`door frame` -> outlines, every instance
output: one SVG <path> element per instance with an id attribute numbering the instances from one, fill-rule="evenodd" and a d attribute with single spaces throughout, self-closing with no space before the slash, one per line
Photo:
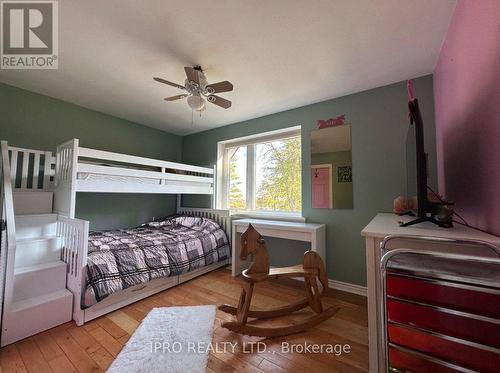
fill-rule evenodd
<path id="1" fill-rule="evenodd" d="M 317 164 L 315 165 L 311 165 L 311 171 L 315 168 L 328 168 L 329 170 L 329 191 L 330 199 L 329 208 L 333 209 L 333 187 L 332 168 L 332 164 Z M 312 178 L 311 180 L 311 199 L 312 197 Z M 313 176 L 312 174 L 311 172 L 311 176 Z M 312 205 L 312 200 L 311 203 Z"/>

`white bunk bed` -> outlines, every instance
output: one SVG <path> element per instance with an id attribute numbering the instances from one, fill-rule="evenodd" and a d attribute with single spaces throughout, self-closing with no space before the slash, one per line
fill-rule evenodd
<path id="1" fill-rule="evenodd" d="M 89 222 L 75 218 L 75 207 L 77 194 L 82 192 L 103 193 L 135 193 L 178 194 L 178 198 L 183 194 L 214 194 L 214 169 L 140 157 L 80 147 L 78 139 L 73 139 L 57 147 L 54 171 L 53 160 L 50 153 L 46 153 L 46 157 L 51 160 L 44 175 L 45 182 L 53 180 L 48 188 L 43 183 L 43 189 L 53 191 L 53 213 L 58 215 L 56 233 L 61 241 L 61 260 L 67 263 L 67 272 L 66 287 L 73 295 L 73 319 L 79 325 L 132 303 L 210 271 L 229 264 L 230 258 L 195 270 L 184 274 L 157 279 L 122 290 L 112 294 L 92 306 L 82 309 L 82 294 L 85 290 L 88 249 Z M 217 222 L 231 238 L 229 211 L 198 208 L 182 208 L 178 199 L 177 213 L 209 218 Z M 28 166 L 33 167 L 26 160 L 22 166 L 23 170 L 15 170 L 14 174 L 26 176 L 32 173 L 27 171 Z M 13 183 L 14 192 L 27 186 L 23 180 L 20 189 Z M 40 151 L 21 149 L 36 154 Z M 15 152 L 15 148 L 8 148 Z"/>
<path id="2" fill-rule="evenodd" d="M 81 192 L 106 193 L 148 193 L 179 194 L 214 194 L 214 169 L 146 158 L 80 147 L 78 139 L 73 139 L 57 147 L 54 183 L 54 212 L 65 217 L 59 218 L 58 233 L 63 239 L 63 250 L 62 259 L 68 264 L 67 287 L 74 295 L 73 320 L 79 325 L 161 291 L 228 264 L 230 259 L 203 267 L 181 275 L 157 279 L 116 292 L 90 307 L 82 309 L 82 293 L 85 289 L 88 234 L 88 222 L 74 218 L 77 193 Z M 229 238 L 231 226 L 228 210 L 189 208 L 182 208 L 178 202 L 177 213 L 206 217 L 216 221 L 225 230 Z"/>

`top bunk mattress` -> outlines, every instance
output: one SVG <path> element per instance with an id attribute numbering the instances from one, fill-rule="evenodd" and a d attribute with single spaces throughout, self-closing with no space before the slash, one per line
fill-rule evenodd
<path id="1" fill-rule="evenodd" d="M 161 221 L 148 223 L 137 228 L 96 232 L 91 232 L 89 236 L 86 289 L 83 295 L 83 307 L 89 307 L 115 292 L 162 277 L 169 277 L 185 273 L 206 266 L 227 260 L 230 256 L 230 250 L 229 241 L 225 231 L 214 221 L 206 218 L 187 216 L 176 216 Z"/>

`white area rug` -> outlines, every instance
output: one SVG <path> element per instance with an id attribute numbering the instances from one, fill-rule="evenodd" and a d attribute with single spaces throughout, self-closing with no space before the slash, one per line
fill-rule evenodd
<path id="1" fill-rule="evenodd" d="M 179 307 L 153 308 L 134 333 L 108 370 L 109 373 L 137 372 L 158 372 L 181 373 L 189 372 L 198 373 L 204 373 L 206 369 L 209 347 L 211 342 L 216 310 L 214 305 L 205 306 Z"/>

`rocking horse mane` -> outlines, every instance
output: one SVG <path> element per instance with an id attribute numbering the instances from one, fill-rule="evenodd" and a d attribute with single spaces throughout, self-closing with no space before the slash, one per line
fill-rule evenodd
<path id="1" fill-rule="evenodd" d="M 264 239 L 260 233 L 249 223 L 248 229 L 241 235 L 241 244 L 240 259 L 247 260 L 248 255 L 253 255 L 253 262 L 247 270 L 247 273 L 269 273 L 269 257 Z"/>

